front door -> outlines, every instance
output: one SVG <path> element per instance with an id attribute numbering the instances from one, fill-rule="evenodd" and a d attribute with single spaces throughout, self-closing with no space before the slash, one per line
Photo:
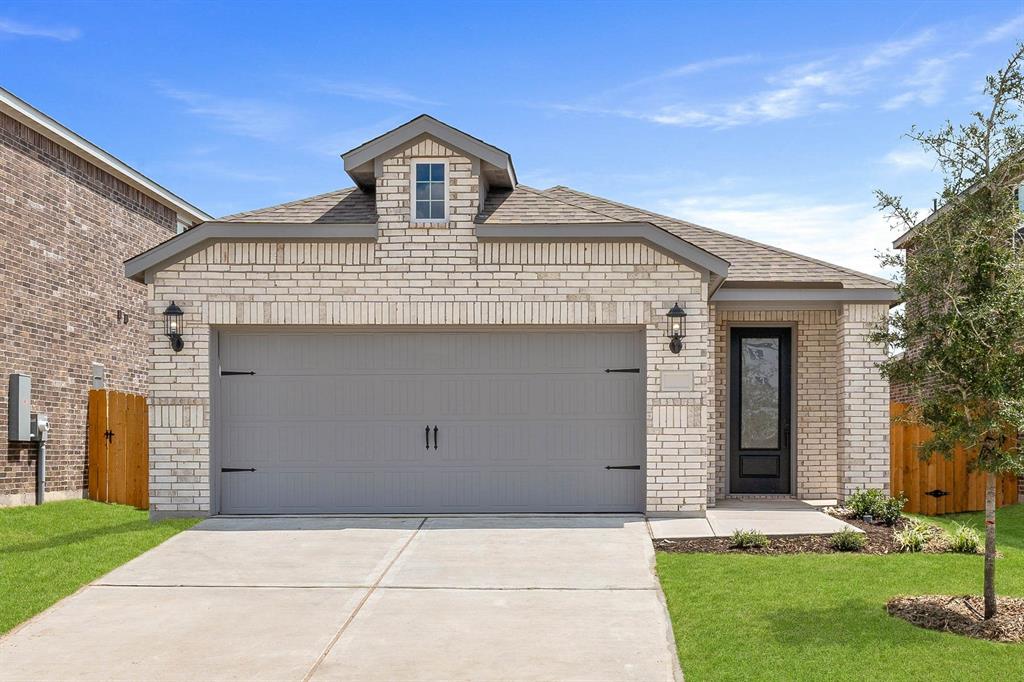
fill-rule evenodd
<path id="1" fill-rule="evenodd" d="M 731 329 L 730 350 L 730 407 L 729 414 L 730 442 L 730 492 L 734 494 L 791 494 L 791 332 L 790 328 L 747 327 Z"/>

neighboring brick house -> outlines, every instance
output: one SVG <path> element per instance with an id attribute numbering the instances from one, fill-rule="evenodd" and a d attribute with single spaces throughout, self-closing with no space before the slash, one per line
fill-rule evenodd
<path id="1" fill-rule="evenodd" d="M 893 243 L 893 248 L 903 250 L 905 254 L 905 259 L 908 264 L 914 256 L 914 251 L 917 246 L 914 236 L 919 226 L 925 224 L 941 213 L 944 207 L 938 207 L 922 221 L 898 237 Z M 890 400 L 895 403 L 910 404 L 915 404 L 918 399 L 909 385 L 901 382 L 892 382 L 890 386 Z M 924 391 L 926 396 L 935 390 L 936 382 L 929 381 L 924 384 Z M 1017 189 L 1017 200 L 1024 214 L 1024 194 L 1021 190 L 1024 185 Z M 1018 477 L 1018 489 L 1019 497 L 1024 498 L 1024 477 Z M 1024 227 L 1020 233 L 1024 236 Z"/>
<path id="2" fill-rule="evenodd" d="M 19 99 L 0 88 L 0 350 L 4 398 L 0 403 L 0 423 L 7 425 L 9 373 L 29 374 L 32 382 L 33 411 L 48 413 L 52 427 L 47 454 L 46 499 L 82 498 L 86 482 L 86 409 L 94 362 L 103 366 L 107 388 L 146 392 L 147 321 L 146 287 L 123 278 L 123 259 L 174 236 L 175 232 L 209 217 Z M 7 441 L 5 429 L 3 461 L 0 465 L 0 506 L 34 501 L 36 444 Z"/>
<path id="3" fill-rule="evenodd" d="M 542 191 L 519 184 L 509 154 L 425 115 L 342 155 L 356 187 L 208 222 L 126 262 L 127 276 L 150 285 L 150 493 L 154 516 L 231 513 L 636 511 L 667 515 L 701 514 L 719 498 L 736 495 L 791 495 L 806 499 L 842 499 L 860 487 L 888 488 L 889 386 L 876 368 L 885 351 L 869 341 L 870 327 L 885 317 L 894 292 L 886 280 L 559 186 Z M 164 311 L 173 302 L 183 310 L 181 352 L 165 338 Z"/>

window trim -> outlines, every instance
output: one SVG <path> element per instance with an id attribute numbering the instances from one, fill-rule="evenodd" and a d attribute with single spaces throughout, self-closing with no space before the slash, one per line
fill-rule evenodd
<path id="1" fill-rule="evenodd" d="M 424 158 L 420 157 L 411 160 L 409 168 L 409 195 L 410 199 L 409 218 L 411 224 L 428 225 L 448 224 L 450 215 L 449 188 L 449 167 L 448 160 L 443 158 Z M 421 219 L 416 217 L 416 167 L 421 164 L 441 164 L 444 168 L 443 195 L 443 204 L 444 218 Z"/>

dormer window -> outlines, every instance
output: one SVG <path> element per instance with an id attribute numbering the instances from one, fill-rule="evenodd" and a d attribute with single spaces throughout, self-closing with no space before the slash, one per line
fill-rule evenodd
<path id="1" fill-rule="evenodd" d="M 442 162 L 414 162 L 414 186 L 413 217 L 416 222 L 440 222 L 446 220 L 446 164 Z"/>

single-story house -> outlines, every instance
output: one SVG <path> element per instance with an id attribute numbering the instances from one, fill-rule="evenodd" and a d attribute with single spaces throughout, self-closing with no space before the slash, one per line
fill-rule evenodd
<path id="1" fill-rule="evenodd" d="M 699 514 L 725 496 L 776 495 L 840 500 L 857 488 L 889 486 L 889 387 L 875 366 L 885 351 L 868 340 L 872 326 L 884 320 L 894 292 L 883 279 L 560 186 L 541 191 L 519 184 L 510 154 L 428 116 L 421 116 L 341 155 L 354 187 L 202 224 L 126 261 L 126 276 L 150 286 L 150 490 L 153 515 L 320 513 L 566 512 L 644 512 L 654 515 Z"/>
<path id="2" fill-rule="evenodd" d="M 0 422 L 7 427 L 9 415 L 9 374 L 27 375 L 31 383 L 31 412 L 48 414 L 51 428 L 47 446 L 44 496 L 46 501 L 85 497 L 87 480 L 87 396 L 92 386 L 139 393 L 146 392 L 149 341 L 147 287 L 123 278 L 123 260 L 212 217 L 8 91 L 0 87 L 0 384 Z M 38 443 L 8 437 L 0 445 L 0 506 L 27 504 L 36 499 Z"/>

